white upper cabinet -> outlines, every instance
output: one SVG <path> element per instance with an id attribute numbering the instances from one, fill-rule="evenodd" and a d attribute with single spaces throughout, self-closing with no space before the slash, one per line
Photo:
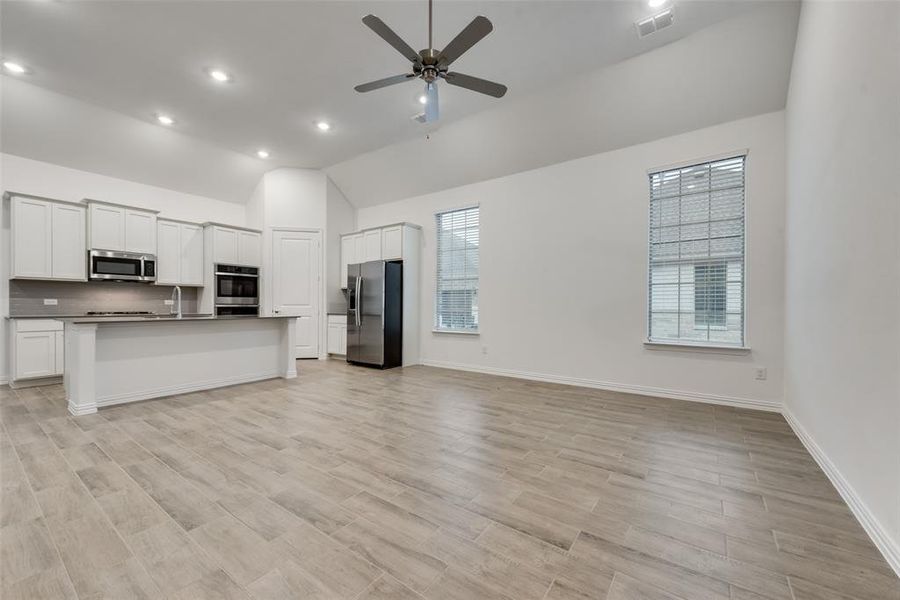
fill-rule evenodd
<path id="1" fill-rule="evenodd" d="M 85 212 L 85 208 L 81 205 L 25 196 L 10 195 L 11 231 L 11 257 L 10 276 L 14 278 L 28 278 L 74 280 L 86 281 Z"/>
<path id="2" fill-rule="evenodd" d="M 416 232 L 420 227 L 407 223 L 401 223 L 378 228 L 368 229 L 361 232 L 342 235 L 341 240 L 341 278 L 340 287 L 346 290 L 348 265 L 375 260 L 404 260 L 404 241 L 418 239 L 418 237 L 409 237 L 410 232 Z"/>
<path id="3" fill-rule="evenodd" d="M 402 226 L 398 225 L 384 228 L 381 231 L 382 250 L 381 252 L 383 260 L 402 259 Z"/>
<path id="4" fill-rule="evenodd" d="M 238 264 L 252 266 L 260 266 L 262 262 L 261 250 L 262 252 L 261 234 L 256 232 L 238 230 Z"/>
<path id="5" fill-rule="evenodd" d="M 103 203 L 89 201 L 89 233 L 91 249 L 156 254 L 157 244 L 156 212 Z"/>
<path id="6" fill-rule="evenodd" d="M 52 279 L 81 280 L 86 280 L 87 276 L 86 241 L 86 211 L 84 207 L 70 204 L 54 203 L 52 207 Z"/>
<path id="7" fill-rule="evenodd" d="M 217 264 L 238 264 L 238 235 L 237 230 L 215 226 L 212 228 L 213 232 L 214 262 Z"/>
<path id="8" fill-rule="evenodd" d="M 363 262 L 382 260 L 382 230 L 378 229 L 363 232 L 364 257 Z"/>
<path id="9" fill-rule="evenodd" d="M 52 278 L 52 202 L 29 198 L 11 197 L 11 220 L 12 254 L 13 258 L 11 270 L 12 277 L 32 278 Z M 81 255 L 86 261 L 86 255 L 82 248 Z"/>
<path id="10" fill-rule="evenodd" d="M 340 286 L 343 290 L 347 287 L 348 265 L 355 263 L 355 241 L 352 235 L 346 235 L 341 237 L 341 265 Z"/>
<path id="11" fill-rule="evenodd" d="M 242 230 L 216 225 L 211 225 L 212 234 L 213 264 L 224 264 L 250 266 L 260 266 L 262 261 L 261 234 L 254 231 Z"/>
<path id="12" fill-rule="evenodd" d="M 203 286 L 203 231 L 200 225 L 160 219 L 157 222 L 157 284 Z"/>
<path id="13" fill-rule="evenodd" d="M 181 270 L 181 284 L 186 285 L 203 286 L 203 261 L 204 257 L 203 238 L 203 230 L 201 226 L 192 224 L 182 223 L 180 228 Z"/>
<path id="14" fill-rule="evenodd" d="M 125 209 L 125 248 L 128 252 L 156 254 L 157 246 L 157 234 L 156 225 L 157 217 L 155 213 L 130 209 Z"/>
<path id="15" fill-rule="evenodd" d="M 180 283 L 181 259 L 180 234 L 181 227 L 180 223 L 159 219 L 157 225 L 158 242 L 157 263 L 157 284 L 176 285 Z"/>
<path id="16" fill-rule="evenodd" d="M 95 203 L 91 203 L 89 213 L 90 245 L 91 249 L 118 251 L 125 251 L 125 211 L 124 207 Z"/>

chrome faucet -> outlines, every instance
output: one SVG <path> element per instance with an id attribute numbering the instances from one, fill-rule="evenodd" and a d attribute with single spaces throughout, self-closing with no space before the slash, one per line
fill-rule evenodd
<path id="1" fill-rule="evenodd" d="M 173 303 L 173 307 L 170 311 L 170 314 L 176 315 L 176 318 L 181 319 L 182 317 L 182 292 L 180 287 L 176 285 L 173 289 L 171 299 Z"/>

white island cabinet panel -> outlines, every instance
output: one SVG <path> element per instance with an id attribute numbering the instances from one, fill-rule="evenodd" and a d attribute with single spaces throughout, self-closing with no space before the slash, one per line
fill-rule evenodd
<path id="1" fill-rule="evenodd" d="M 294 318 L 250 318 L 226 319 L 186 317 L 182 319 L 74 319 L 66 322 L 65 341 L 65 388 L 70 414 L 77 415 L 95 413 L 98 407 L 192 392 L 277 377 L 289 379 L 296 377 L 296 361 L 294 354 L 296 327 Z"/>

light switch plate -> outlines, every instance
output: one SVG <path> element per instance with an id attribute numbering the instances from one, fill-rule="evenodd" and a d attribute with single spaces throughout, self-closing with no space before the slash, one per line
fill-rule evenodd
<path id="1" fill-rule="evenodd" d="M 58 304 L 58 300 L 56 299 L 47 298 L 43 299 L 43 304 L 46 306 L 57 306 Z"/>

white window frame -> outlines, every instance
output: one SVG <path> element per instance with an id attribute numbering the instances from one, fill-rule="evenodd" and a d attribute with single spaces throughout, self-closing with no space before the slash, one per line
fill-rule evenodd
<path id="1" fill-rule="evenodd" d="M 742 156 L 744 160 L 744 193 L 743 216 L 744 231 L 743 242 L 743 278 L 742 295 L 743 319 L 742 345 L 725 344 L 695 340 L 651 340 L 651 292 L 650 279 L 651 275 L 650 213 L 650 205 L 648 197 L 647 218 L 644 230 L 647 237 L 645 264 L 646 268 L 645 276 L 644 331 L 643 347 L 652 350 L 708 353 L 717 354 L 747 354 L 751 353 L 750 336 L 750 308 L 748 304 L 748 292 L 751 282 L 749 263 L 750 233 L 749 208 L 751 200 L 751 194 L 749 174 L 751 170 L 750 150 L 745 148 L 663 165 L 646 169 L 647 176 L 663 171 L 678 169 Z"/>
<path id="2" fill-rule="evenodd" d="M 434 213 L 435 236 L 435 285 L 433 297 L 433 325 L 432 332 L 436 334 L 467 335 L 474 335 L 476 336 L 480 334 L 480 313 L 479 316 L 479 324 L 477 328 L 464 329 L 452 328 L 442 328 L 438 327 L 438 311 L 440 287 L 439 283 L 440 269 L 440 255 L 438 251 L 438 240 L 439 236 L 438 221 L 441 216 L 452 213 L 471 210 L 478 210 L 479 258 L 479 268 L 476 289 L 480 296 L 480 252 L 482 229 L 482 222 L 480 208 L 480 204 L 473 204 L 450 208 L 443 209 Z"/>

